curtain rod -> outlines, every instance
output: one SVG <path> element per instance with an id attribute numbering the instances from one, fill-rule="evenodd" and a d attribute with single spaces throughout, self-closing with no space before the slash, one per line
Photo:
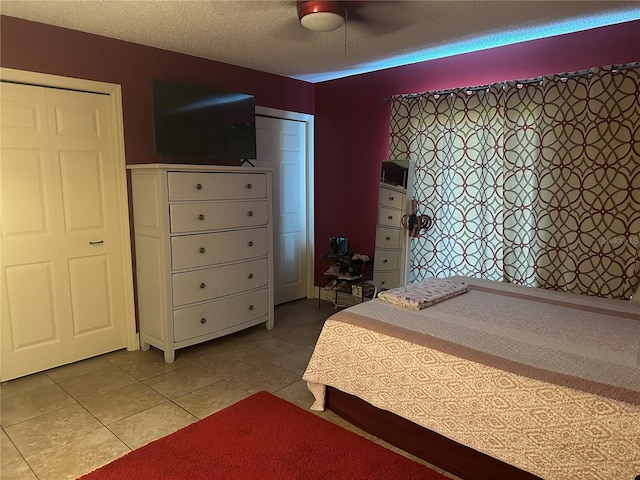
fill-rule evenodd
<path id="1" fill-rule="evenodd" d="M 613 73 L 616 73 L 620 71 L 624 71 L 633 69 L 638 68 L 640 68 L 640 62 L 636 61 L 637 62 L 633 62 L 625 64 L 618 64 L 612 65 L 611 69 Z"/>
<path id="2" fill-rule="evenodd" d="M 428 95 L 432 95 L 436 96 L 449 94 L 459 90 L 470 92 L 480 91 L 490 88 L 491 85 L 484 85 L 480 86 L 476 86 L 459 88 L 455 88 L 418 93 L 403 94 L 395 95 L 389 98 L 384 98 L 382 102 L 386 103 L 391 101 L 396 97 L 400 97 L 404 99 L 414 99 L 421 98 Z M 552 75 L 565 81 L 570 79 L 593 75 L 593 70 L 591 68 L 583 70 Z M 640 62 L 633 62 L 625 64 L 617 64 L 611 66 L 611 72 L 616 73 L 636 68 L 640 68 Z M 513 82 L 517 85 L 528 85 L 543 82 L 544 76 L 521 80 L 513 80 L 508 82 Z M 506 84 L 507 80 L 502 82 L 496 82 L 496 84 Z"/>
<path id="3" fill-rule="evenodd" d="M 491 87 L 489 83 L 488 85 L 475 86 L 431 91 L 420 93 L 402 94 L 389 98 L 384 98 L 385 103 L 393 100 L 394 97 L 400 97 L 404 99 L 415 99 L 424 97 L 430 95 L 437 96 L 446 95 L 458 91 L 473 92 L 485 90 Z M 517 85 L 527 85 L 542 82 L 544 77 L 538 77 L 534 78 L 521 80 L 496 82 L 494 85 L 503 84 L 503 88 L 508 82 L 513 82 Z M 592 71 L 589 68 L 588 70 L 577 72 L 573 72 L 554 75 L 563 79 L 592 75 Z"/>

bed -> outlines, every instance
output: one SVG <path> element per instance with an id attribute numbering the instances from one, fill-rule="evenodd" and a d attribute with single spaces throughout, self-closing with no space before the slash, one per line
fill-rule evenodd
<path id="1" fill-rule="evenodd" d="M 327 407 L 363 429 L 466 480 L 529 479 L 565 480 L 569 478 L 632 480 L 640 473 L 640 303 L 594 298 L 469 278 L 458 277 L 451 279 L 468 285 L 467 292 L 420 310 L 399 307 L 377 299 L 343 310 L 326 320 L 303 378 L 316 398 L 312 409 L 321 410 Z"/>

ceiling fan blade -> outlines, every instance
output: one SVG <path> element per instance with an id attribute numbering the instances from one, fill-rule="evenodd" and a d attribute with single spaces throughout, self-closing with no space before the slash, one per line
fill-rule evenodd
<path id="1" fill-rule="evenodd" d="M 413 23 L 406 10 L 411 8 L 412 1 L 355 1 L 353 2 L 347 2 L 347 22 L 356 22 L 365 26 L 372 33 L 378 35 L 389 34 L 407 27 Z"/>
<path id="2" fill-rule="evenodd" d="M 318 33 L 307 29 L 302 26 L 296 16 L 295 18 L 286 20 L 276 25 L 271 31 L 277 38 L 285 40 L 298 42 L 303 41 L 308 41 L 312 40 L 314 36 L 318 34 Z"/>
<path id="3" fill-rule="evenodd" d="M 309 41 L 313 39 L 314 32 L 306 29 L 301 25 L 297 15 L 297 0 L 260 0 L 256 1 L 245 2 L 251 4 L 251 9 L 252 13 L 263 17 L 267 25 L 269 25 L 268 29 L 271 35 L 280 40 L 299 42 Z"/>

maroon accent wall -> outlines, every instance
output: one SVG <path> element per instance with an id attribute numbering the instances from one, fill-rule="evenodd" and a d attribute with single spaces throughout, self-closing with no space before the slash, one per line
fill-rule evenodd
<path id="1" fill-rule="evenodd" d="M 315 279 L 317 286 L 326 283 L 322 272 L 330 265 L 319 256 L 328 250 L 328 238 L 333 235 L 348 237 L 351 251 L 372 255 L 374 251 L 379 171 L 381 162 L 388 157 L 388 136 L 390 104 L 383 101 L 395 94 L 414 93 L 448 88 L 480 85 L 507 80 L 524 79 L 543 75 L 640 60 L 640 20 L 621 24 L 414 64 L 316 84 L 315 89 L 315 160 L 316 164 L 315 197 L 316 204 L 315 221 L 316 264 Z"/>
<path id="2" fill-rule="evenodd" d="M 153 151 L 150 93 L 150 79 L 158 78 L 230 89 L 255 95 L 257 105 L 287 110 L 315 114 L 315 212 L 316 284 L 324 284 L 322 272 L 329 266 L 319 256 L 328 250 L 328 239 L 332 234 L 349 237 L 351 251 L 373 255 L 377 204 L 377 192 L 380 163 L 388 156 L 389 104 L 383 100 L 394 94 L 411 93 L 445 88 L 478 85 L 505 80 L 525 78 L 595 66 L 640 60 L 640 42 L 636 41 L 640 25 L 638 21 L 399 67 L 317 84 L 312 84 L 275 75 L 144 46 L 0 15 L 0 64 L 4 67 L 122 84 L 126 158 L 128 164 L 163 162 Z"/>
<path id="3" fill-rule="evenodd" d="M 312 114 L 314 110 L 314 86 L 310 83 L 236 66 L 99 36 L 1 15 L 0 20 L 0 63 L 4 67 L 119 84 L 122 89 L 126 160 L 128 164 L 166 162 L 164 158 L 155 154 L 153 144 L 151 93 L 151 78 L 157 78 L 198 85 L 211 86 L 255 95 L 256 104 L 261 106 Z"/>
<path id="4" fill-rule="evenodd" d="M 167 159 L 154 153 L 151 94 L 151 79 L 155 78 L 208 86 L 255 95 L 256 105 L 273 108 L 310 114 L 314 114 L 314 84 L 245 68 L 99 36 L 6 16 L 0 16 L 0 63 L 3 67 L 118 84 L 122 90 L 125 154 L 127 164 L 148 163 L 168 163 Z M 129 210 L 133 246 L 132 208 L 130 203 Z M 135 251 L 133 251 L 134 277 L 135 283 Z M 200 163 L 196 157 L 189 163 Z M 131 194 L 129 182 L 129 199 Z"/>

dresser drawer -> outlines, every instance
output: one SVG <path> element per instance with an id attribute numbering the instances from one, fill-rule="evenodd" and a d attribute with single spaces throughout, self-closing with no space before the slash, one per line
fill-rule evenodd
<path id="1" fill-rule="evenodd" d="M 390 208 L 380 206 L 378 210 L 378 225 L 385 226 L 397 227 L 401 227 L 401 223 L 402 211 Z"/>
<path id="2" fill-rule="evenodd" d="M 178 270 L 248 259 L 267 255 L 269 242 L 268 229 L 265 227 L 261 228 L 204 234 L 197 234 L 173 237 L 171 238 L 172 270 Z"/>
<path id="3" fill-rule="evenodd" d="M 378 287 L 387 289 L 400 287 L 401 285 L 400 270 L 385 272 L 387 271 L 379 271 L 375 270 L 373 276 L 373 283 Z"/>
<path id="4" fill-rule="evenodd" d="M 172 233 L 180 233 L 257 226 L 266 225 L 268 221 L 268 206 L 267 201 L 239 201 L 235 202 L 218 202 L 183 204 L 170 205 L 170 227 Z"/>
<path id="5" fill-rule="evenodd" d="M 379 193 L 379 204 L 382 206 L 404 210 L 404 204 L 405 194 L 383 186 L 381 186 Z"/>
<path id="6" fill-rule="evenodd" d="M 174 329 L 175 341 L 179 342 L 200 336 L 206 335 L 256 319 L 267 316 L 269 312 L 269 301 L 268 288 L 258 291 L 181 309 L 176 309 L 173 314 L 174 318 Z"/>
<path id="7" fill-rule="evenodd" d="M 175 274 L 172 275 L 173 285 L 173 303 L 176 307 L 241 292 L 266 286 L 268 282 L 268 264 L 267 259 L 261 259 L 246 262 Z"/>
<path id="8" fill-rule="evenodd" d="M 181 172 L 169 172 L 167 176 L 169 201 L 210 200 L 266 198 L 267 194 L 267 186 L 266 175 L 257 173 L 223 173 Z"/>
<path id="9" fill-rule="evenodd" d="M 400 249 L 390 250 L 381 250 L 375 249 L 374 268 L 376 270 L 395 270 L 400 268 Z"/>
<path id="10" fill-rule="evenodd" d="M 378 249 L 382 248 L 387 249 L 400 248 L 401 236 L 402 230 L 398 228 L 378 227 L 376 230 L 376 236 L 375 247 Z"/>

